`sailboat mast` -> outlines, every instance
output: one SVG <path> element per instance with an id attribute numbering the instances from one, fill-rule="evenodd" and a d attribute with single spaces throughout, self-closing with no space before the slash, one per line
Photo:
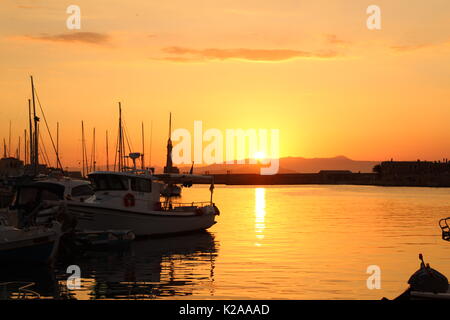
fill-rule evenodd
<path id="1" fill-rule="evenodd" d="M 82 176 L 85 177 L 85 149 L 84 132 L 84 123 L 83 121 L 81 122 L 82 128 Z"/>
<path id="2" fill-rule="evenodd" d="M 29 99 L 28 98 L 29 116 L 29 156 L 29 164 L 32 165 L 33 163 L 33 130 L 31 116 L 31 100 Z"/>
<path id="3" fill-rule="evenodd" d="M 31 80 L 32 94 L 32 103 L 33 107 L 34 125 L 34 152 L 33 156 L 34 156 L 33 162 L 34 168 L 34 174 L 36 175 L 38 174 L 39 158 L 39 152 L 38 127 L 38 123 L 39 119 L 36 115 L 35 94 L 35 90 L 34 85 L 33 76 L 30 76 Z"/>
<path id="4" fill-rule="evenodd" d="M 150 139 L 150 143 L 149 158 L 149 167 L 151 167 L 152 159 L 151 160 L 152 152 L 152 139 L 153 125 L 153 121 L 151 121 L 151 126 Z"/>
<path id="5" fill-rule="evenodd" d="M 122 133 L 123 135 L 122 123 L 121 106 L 121 102 L 119 102 L 119 151 L 118 149 L 119 157 L 119 163 L 118 161 L 119 167 L 118 165 L 119 172 L 123 171 L 123 138 Z"/>
<path id="6" fill-rule="evenodd" d="M 8 149 L 8 157 L 11 157 L 11 119 L 9 122 L 9 134 Z"/>
<path id="7" fill-rule="evenodd" d="M 109 171 L 109 158 L 108 143 L 108 130 L 106 130 L 106 171 Z"/>
<path id="8" fill-rule="evenodd" d="M 93 130 L 93 151 L 92 160 L 93 158 L 92 163 L 93 161 L 92 165 L 93 171 L 96 171 L 96 146 L 95 131 L 95 127 Z"/>
<path id="9" fill-rule="evenodd" d="M 142 121 L 142 146 L 141 163 L 141 169 L 143 170 L 145 169 L 144 154 L 145 143 L 144 140 L 144 125 Z"/>
<path id="10" fill-rule="evenodd" d="M 28 130 L 24 129 L 24 165 L 28 164 L 27 163 L 28 156 L 27 153 L 27 131 Z"/>
<path id="11" fill-rule="evenodd" d="M 59 158 L 59 122 L 57 122 L 57 127 L 56 144 L 56 166 L 58 169 L 59 165 L 59 160 L 58 162 Z"/>

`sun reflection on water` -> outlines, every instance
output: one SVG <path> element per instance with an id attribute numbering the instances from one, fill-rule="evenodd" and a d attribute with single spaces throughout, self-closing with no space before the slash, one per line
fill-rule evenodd
<path id="1" fill-rule="evenodd" d="M 255 230 L 257 241 L 256 243 L 255 241 L 255 246 L 260 246 L 262 245 L 261 241 L 265 238 L 263 232 L 265 228 L 266 203 L 265 194 L 266 189 L 264 188 L 256 188 L 255 191 Z"/>

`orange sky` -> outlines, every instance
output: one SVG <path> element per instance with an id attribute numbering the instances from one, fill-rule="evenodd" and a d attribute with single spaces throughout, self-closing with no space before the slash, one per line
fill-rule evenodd
<path id="1" fill-rule="evenodd" d="M 84 120 L 88 139 L 94 126 L 97 131 L 98 163 L 104 163 L 105 130 L 109 130 L 111 147 L 117 131 L 117 102 L 122 101 L 125 119 L 136 150 L 140 151 L 140 123 L 144 120 L 149 148 L 150 124 L 153 120 L 152 164 L 164 162 L 168 112 L 172 110 L 174 128 L 193 129 L 193 120 L 202 120 L 205 129 L 261 128 L 280 129 L 280 156 L 327 157 L 341 154 L 360 160 L 407 159 L 439 159 L 449 156 L 450 142 L 450 20 L 450 2 L 444 0 L 416 1 L 412 0 L 342 1 L 335 0 L 255 1 L 224 0 L 220 1 L 119 1 L 3 0 L 0 6 L 0 138 L 8 138 L 9 121 L 12 121 L 14 149 L 27 124 L 27 100 L 30 95 L 29 74 L 34 75 L 38 93 L 53 131 L 58 120 L 61 127 L 61 158 L 64 166 L 76 166 L 81 158 L 81 120 Z M 382 9 L 382 30 L 372 32 L 366 28 L 366 8 L 373 3 Z M 72 4 L 81 6 L 81 30 L 68 30 L 66 8 Z"/>

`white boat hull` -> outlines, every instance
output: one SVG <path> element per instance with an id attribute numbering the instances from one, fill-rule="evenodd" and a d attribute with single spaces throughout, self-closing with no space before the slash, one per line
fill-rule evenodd
<path id="1" fill-rule="evenodd" d="M 215 214 L 213 208 L 206 213 L 197 216 L 194 212 L 165 212 L 157 211 L 141 212 L 100 206 L 90 203 L 68 203 L 68 208 L 70 213 L 77 217 L 77 230 L 91 230 L 128 229 L 133 231 L 136 236 L 151 236 L 175 234 L 207 229 L 215 224 Z"/>

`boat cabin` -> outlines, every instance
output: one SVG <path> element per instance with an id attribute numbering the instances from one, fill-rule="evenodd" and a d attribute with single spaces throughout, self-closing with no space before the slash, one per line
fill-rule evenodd
<path id="1" fill-rule="evenodd" d="M 152 174 L 139 174 L 128 172 L 122 172 L 98 171 L 90 174 L 88 176 L 92 184 L 95 195 L 97 200 L 117 198 L 123 199 L 122 201 L 124 206 L 128 207 L 141 206 L 145 206 L 149 208 L 153 208 L 155 204 L 160 202 L 160 192 L 161 184 L 153 180 Z"/>

